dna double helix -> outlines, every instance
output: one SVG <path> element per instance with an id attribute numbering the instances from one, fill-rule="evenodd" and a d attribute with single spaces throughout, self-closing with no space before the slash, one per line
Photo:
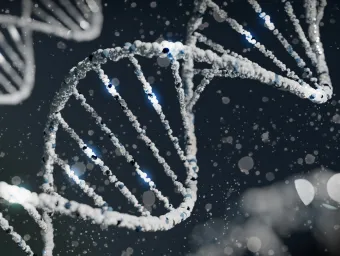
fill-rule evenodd
<path id="1" fill-rule="evenodd" d="M 316 78 L 302 59 L 270 20 L 269 16 L 265 14 L 257 1 L 249 0 L 248 2 L 265 22 L 265 27 L 270 29 L 303 71 L 303 79 L 289 69 L 247 31 L 235 20 L 229 17 L 227 13 L 211 0 L 195 1 L 194 13 L 188 25 L 188 36 L 185 44 L 167 41 L 150 43 L 138 40 L 133 43 L 127 43 L 122 47 L 99 49 L 72 68 L 62 84 L 61 88 L 53 100 L 45 131 L 44 166 L 44 182 L 42 186 L 44 193 L 39 194 L 2 182 L 0 184 L 0 197 L 11 203 L 21 204 L 33 218 L 43 231 L 44 255 L 51 255 L 54 247 L 52 217 L 54 213 L 90 220 L 95 223 L 106 227 L 116 226 L 144 232 L 150 231 L 169 230 L 191 216 L 197 197 L 197 189 L 198 168 L 196 156 L 197 148 L 194 120 L 194 108 L 202 93 L 215 77 L 236 77 L 244 79 L 252 79 L 284 90 L 315 103 L 324 103 L 332 97 L 332 87 L 320 37 L 319 27 L 326 1 L 306 1 L 306 16 L 309 27 L 307 39 L 294 13 L 292 5 L 287 1 L 283 1 L 284 7 L 317 73 Z M 120 141 L 93 107 L 87 102 L 85 97 L 77 88 L 81 80 L 85 78 L 88 72 L 94 72 L 113 99 L 120 107 L 141 139 L 150 150 L 183 198 L 179 206 L 174 208 L 169 199 L 162 193 Z M 94 152 L 65 120 L 62 112 L 70 97 L 74 97 L 87 112 L 130 165 L 134 167 L 137 174 L 149 187 L 167 210 L 167 214 L 155 216 L 139 202 L 137 198 L 124 183 L 120 181 L 109 166 Z M 149 101 L 162 122 L 163 126 L 186 170 L 186 179 L 184 183 L 180 182 L 171 167 L 160 154 L 158 149 L 128 105 L 104 71 L 102 66 L 109 61 L 117 62 L 123 59 L 128 60 L 135 71 L 136 76 L 140 82 Z M 102 172 L 117 189 L 139 212 L 140 216 L 114 211 L 104 199 L 72 170 L 71 166 L 56 153 L 58 129 L 65 131 L 89 160 L 99 167 Z M 166 58 L 170 64 L 182 120 L 185 148 L 180 147 L 179 139 L 175 136 L 151 85 L 145 77 L 138 58 Z M 212 41 L 197 31 L 204 19 L 209 13 L 228 24 L 239 33 L 245 35 L 246 39 L 283 71 L 285 76 L 277 74 L 262 67 L 258 64 Z M 57 193 L 54 188 L 53 169 L 57 164 L 76 185 L 94 201 L 95 207 L 68 200 Z M 34 255 L 31 249 L 9 224 L 7 220 L 0 216 L 0 225 L 28 255 Z M 199 63 L 205 63 L 211 67 L 203 69 L 194 68 Z M 199 42 L 205 44 L 211 49 L 204 50 L 198 47 Z M 196 87 L 193 79 L 198 76 L 203 77 Z"/>
<path id="2" fill-rule="evenodd" d="M 270 16 L 263 11 L 261 5 L 255 0 L 246 0 L 264 22 L 264 28 L 270 30 L 287 52 L 295 61 L 297 65 L 303 72 L 302 78 L 290 69 L 262 44 L 236 20 L 230 17 L 228 13 L 211 0 L 197 0 L 195 4 L 194 14 L 188 25 L 188 30 L 187 45 L 194 46 L 198 43 L 204 44 L 214 51 L 222 55 L 221 57 L 230 60 L 231 66 L 225 68 L 217 67 L 219 72 L 215 72 L 217 76 L 236 77 L 259 80 L 260 82 L 274 86 L 283 90 L 287 90 L 303 98 L 308 98 L 314 102 L 318 103 L 322 103 L 331 98 L 333 91 L 328 69 L 320 36 L 320 23 L 323 17 L 325 8 L 327 4 L 327 0 L 320 0 L 304 1 L 306 22 L 308 25 L 308 39 L 302 28 L 299 21 L 295 15 L 293 7 L 289 1 L 283 0 L 284 8 L 305 50 L 305 51 L 317 73 L 317 77 L 313 77 L 313 73 L 306 63 L 280 31 L 270 20 Z M 202 24 L 205 16 L 212 14 L 218 22 L 225 22 L 234 30 L 245 37 L 247 41 L 266 57 L 272 60 L 273 64 L 277 66 L 286 76 L 283 78 L 272 72 L 263 70 L 255 63 L 239 54 L 227 49 L 226 51 L 223 46 L 209 39 L 197 31 Z M 192 61 L 188 61 L 185 70 L 188 77 L 186 81 L 191 89 L 194 86 L 191 79 L 195 73 L 207 74 L 208 70 L 195 70 Z M 202 84 L 199 88 L 202 92 L 206 86 Z M 210 80 L 216 75 L 210 75 Z M 200 97 L 197 94 L 195 99 Z"/>
<path id="3" fill-rule="evenodd" d="M 35 78 L 35 64 L 32 34 L 35 31 L 57 36 L 66 39 L 81 41 L 92 40 L 100 35 L 103 19 L 100 0 L 60 0 L 56 1 L 52 0 L 22 0 L 22 13 L 21 17 L 8 14 L 0 14 L 0 25 L 1 23 L 0 35 L 0 105 L 8 105 L 17 104 L 29 97 L 34 86 Z"/>

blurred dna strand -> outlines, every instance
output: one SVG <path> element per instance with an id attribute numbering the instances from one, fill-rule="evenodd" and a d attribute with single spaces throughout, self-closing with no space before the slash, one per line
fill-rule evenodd
<path id="1" fill-rule="evenodd" d="M 84 41 L 91 40 L 99 36 L 102 27 L 103 17 L 101 7 L 101 0 L 22 0 L 22 16 L 13 16 L 9 14 L 0 14 L 0 22 L 1 26 L 0 31 L 0 105 L 9 105 L 18 104 L 29 97 L 34 86 L 35 78 L 35 64 L 32 37 L 32 32 L 37 31 L 67 39 L 78 41 Z"/>

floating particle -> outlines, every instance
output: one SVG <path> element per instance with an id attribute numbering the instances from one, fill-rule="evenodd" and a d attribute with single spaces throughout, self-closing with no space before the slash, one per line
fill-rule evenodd
<path id="1" fill-rule="evenodd" d="M 126 251 L 129 255 L 132 255 L 134 251 L 133 248 L 129 247 L 128 247 Z"/>
<path id="2" fill-rule="evenodd" d="M 151 76 L 150 75 L 147 79 L 147 81 L 151 84 L 153 84 L 155 81 L 155 77 Z"/>
<path id="3" fill-rule="evenodd" d="M 81 176 L 81 175 L 85 174 L 86 170 L 86 167 L 84 163 L 82 162 L 77 162 L 71 166 L 71 169 L 75 172 L 77 176 Z"/>
<path id="4" fill-rule="evenodd" d="M 67 47 L 65 43 L 61 41 L 57 43 L 57 48 L 63 50 L 65 50 Z"/>
<path id="5" fill-rule="evenodd" d="M 224 248 L 224 254 L 229 255 L 233 255 L 233 251 L 234 253 L 233 248 L 227 246 L 227 247 Z"/>
<path id="6" fill-rule="evenodd" d="M 238 167 L 239 167 L 241 171 L 247 174 L 249 174 L 249 170 L 251 170 L 254 166 L 254 161 L 252 157 L 248 156 L 241 158 L 238 163 Z"/>
<path id="7" fill-rule="evenodd" d="M 156 199 L 155 195 L 153 191 L 147 191 L 143 193 L 143 201 L 144 205 L 149 206 L 155 205 L 154 204 Z"/>
<path id="8" fill-rule="evenodd" d="M 208 213 L 212 208 L 212 205 L 213 204 L 209 203 L 205 205 L 205 209 Z"/>
<path id="9" fill-rule="evenodd" d="M 306 165 L 307 164 L 313 164 L 315 161 L 315 156 L 311 155 L 312 154 L 307 154 L 305 158 Z"/>
<path id="10" fill-rule="evenodd" d="M 117 78 L 113 78 L 111 81 L 111 83 L 115 86 L 119 86 L 120 84 L 120 80 Z"/>
<path id="11" fill-rule="evenodd" d="M 231 144 L 233 143 L 233 137 L 231 136 L 227 136 L 229 137 L 223 137 L 222 139 L 222 143 L 226 143 Z"/>
<path id="12" fill-rule="evenodd" d="M 79 246 L 79 242 L 77 241 L 72 241 L 72 246 L 74 247 L 78 247 Z"/>
<path id="13" fill-rule="evenodd" d="M 261 137 L 262 141 L 265 142 L 269 142 L 269 132 L 266 132 L 262 134 Z"/>
<path id="14" fill-rule="evenodd" d="M 339 114 L 335 114 L 332 118 L 332 122 L 339 124 L 340 124 L 340 115 Z"/>
<path id="15" fill-rule="evenodd" d="M 21 183 L 21 178 L 18 176 L 14 176 L 11 180 L 12 184 L 15 185 L 20 185 Z"/>
<path id="16" fill-rule="evenodd" d="M 257 237 L 250 237 L 247 242 L 247 246 L 248 250 L 254 253 L 256 253 L 261 249 L 262 245 L 262 244 L 261 240 Z"/>
<path id="17" fill-rule="evenodd" d="M 275 177 L 274 173 L 270 172 L 269 172 L 267 173 L 266 174 L 266 178 L 268 181 L 272 181 L 276 178 Z"/>
<path id="18" fill-rule="evenodd" d="M 92 163 L 87 163 L 86 168 L 89 170 L 93 170 L 94 166 L 94 164 Z"/>
<path id="19" fill-rule="evenodd" d="M 299 39 L 295 38 L 292 40 L 292 43 L 296 45 L 297 44 L 299 44 Z"/>
<path id="20" fill-rule="evenodd" d="M 121 152 L 119 148 L 116 148 L 115 151 L 116 156 L 122 156 Z"/>
<path id="21" fill-rule="evenodd" d="M 157 60 L 157 64 L 161 67 L 167 67 L 169 66 L 171 61 L 170 60 L 169 58 L 165 57 L 161 58 L 163 57 L 158 57 Z"/>
<path id="22" fill-rule="evenodd" d="M 222 97 L 222 103 L 225 104 L 229 104 L 230 102 L 230 98 L 226 97 Z"/>

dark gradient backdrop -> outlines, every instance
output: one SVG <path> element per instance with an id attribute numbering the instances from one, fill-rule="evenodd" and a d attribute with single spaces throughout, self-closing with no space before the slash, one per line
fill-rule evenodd
<path id="1" fill-rule="evenodd" d="M 58 216 L 54 217 L 56 241 L 55 255 L 86 255 L 90 256 L 143 255 L 181 256 L 195 251 L 201 244 L 212 243 L 218 244 L 221 234 L 211 234 L 207 241 L 197 242 L 191 235 L 196 225 L 213 220 L 231 221 L 238 215 L 239 201 L 243 192 L 252 187 L 269 185 L 297 174 L 302 174 L 324 165 L 337 173 L 340 169 L 338 141 L 339 125 L 331 121 L 339 110 L 338 85 L 340 81 L 339 66 L 340 48 L 340 14 L 338 1 L 329 1 L 321 32 L 335 93 L 334 99 L 323 105 L 316 105 L 292 95 L 249 80 L 214 79 L 198 103 L 196 110 L 196 126 L 199 145 L 198 159 L 200 168 L 199 185 L 199 198 L 192 216 L 184 223 L 167 232 L 147 233 L 137 233 L 123 229 L 113 228 L 105 230 L 88 222 Z M 92 42 L 77 43 L 38 33 L 33 34 L 37 70 L 35 87 L 30 98 L 18 106 L 0 106 L 0 179 L 9 183 L 21 181 L 21 185 L 35 191 L 40 191 L 43 141 L 43 131 L 51 100 L 58 90 L 63 78 L 74 65 L 99 48 L 115 46 L 136 40 L 152 41 L 162 38 L 174 41 L 185 39 L 186 25 L 193 7 L 192 0 L 157 0 L 155 9 L 150 7 L 152 0 L 105 0 L 104 13 L 105 21 L 101 36 Z M 109 96 L 97 78 L 92 74 L 79 84 L 80 90 L 104 118 L 112 130 L 119 135 L 122 141 L 165 194 L 170 196 L 175 205 L 181 200 L 162 170 L 136 135 L 118 106 Z M 153 110 L 142 92 L 141 87 L 127 61 L 104 66 L 109 77 L 120 79 L 119 90 L 148 132 L 182 181 L 185 177 L 183 169 Z M 118 177 L 135 190 L 140 201 L 146 188 L 133 173 L 133 169 L 121 158 L 87 114 L 72 98 L 63 113 L 65 118 L 113 169 Z M 71 164 L 75 164 L 84 178 L 97 187 L 115 210 L 134 213 L 133 209 L 115 189 L 107 185 L 97 168 L 93 168 L 66 134 L 59 132 L 58 137 L 57 152 Z M 180 117 L 170 68 L 161 68 L 154 59 L 141 61 L 145 75 L 149 78 L 172 125 L 176 135 L 181 133 Z M 247 25 L 253 35 L 275 52 L 280 59 L 296 70 L 294 63 L 270 33 L 263 28 L 260 20 L 244 0 L 240 0 L 230 5 L 229 13 Z M 247 56 L 267 68 L 278 72 L 277 68 L 249 45 L 244 39 L 226 25 L 208 18 L 209 27 L 203 32 L 214 40 L 239 53 L 247 49 Z M 42 248 L 41 236 L 37 227 L 20 206 L 1 204 L 0 209 L 19 233 L 29 238 L 28 243 L 39 254 Z M 328 255 L 324 247 L 316 241 L 310 233 L 302 232 L 285 240 L 293 256 L 312 255 Z M 290 40 L 297 38 L 279 2 L 266 0 L 261 2 L 276 24 Z M 56 183 L 59 192 L 68 198 L 90 203 L 65 176 L 60 169 L 56 168 Z M 0 256 L 24 255 L 4 232 L 0 232 Z M 238 161 L 248 154 L 254 159 L 254 167 L 247 176 L 238 169 Z M 0 11 L 5 12 L 7 8 L 17 14 L 21 1 L 1 0 Z M 294 3 L 298 15 L 303 14 L 302 0 Z M 307 154 L 315 155 L 315 162 L 309 165 L 304 160 Z M 160 204 L 155 203 L 154 214 L 164 212 Z M 267 172 L 274 173 L 274 180 L 268 178 Z M 269 142 L 261 136 L 269 133 Z M 296 49 L 304 56 L 301 46 Z"/>

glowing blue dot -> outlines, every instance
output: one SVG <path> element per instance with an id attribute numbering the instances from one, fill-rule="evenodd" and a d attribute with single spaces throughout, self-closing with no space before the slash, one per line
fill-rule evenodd
<path id="1" fill-rule="evenodd" d="M 239 73 L 239 64 L 236 60 L 233 66 L 234 69 L 236 73 Z"/>
<path id="2" fill-rule="evenodd" d="M 135 70 L 135 74 L 138 76 L 141 76 L 143 73 L 142 74 L 141 70 Z"/>
<path id="3" fill-rule="evenodd" d="M 277 74 L 275 74 L 275 78 L 274 83 L 275 85 L 279 85 L 279 75 Z"/>
<path id="4" fill-rule="evenodd" d="M 168 53 L 168 57 L 171 61 L 172 60 L 174 59 L 172 54 L 170 53 Z"/>
<path id="5" fill-rule="evenodd" d="M 288 46 L 287 50 L 289 54 L 292 54 L 293 53 L 293 49 L 292 46 Z"/>
<path id="6" fill-rule="evenodd" d="M 193 162 L 197 162 L 197 159 L 195 158 L 190 159 L 188 161 L 189 163 Z"/>
<path id="7" fill-rule="evenodd" d="M 107 58 L 109 57 L 109 51 L 110 50 L 106 49 L 104 51 L 103 49 L 102 55 Z"/>
<path id="8" fill-rule="evenodd" d="M 136 51 L 136 46 L 135 45 L 131 45 L 129 49 L 130 52 L 132 52 Z"/>
<path id="9" fill-rule="evenodd" d="M 313 98 L 314 100 L 316 96 L 317 95 L 313 94 L 309 96 L 309 99 L 313 100 Z"/>

